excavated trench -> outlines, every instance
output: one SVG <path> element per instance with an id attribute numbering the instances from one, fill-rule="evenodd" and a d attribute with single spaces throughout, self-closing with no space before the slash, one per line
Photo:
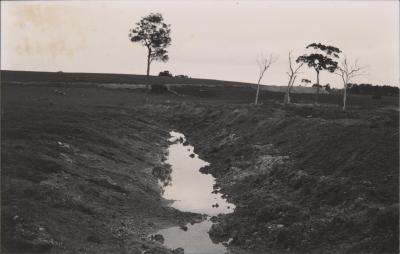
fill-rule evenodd
<path id="1" fill-rule="evenodd" d="M 58 87 L 7 86 L 2 92 L 6 92 L 2 125 L 2 252 L 12 252 L 93 253 L 183 253 L 166 249 L 185 248 L 185 253 L 196 252 L 218 253 L 227 250 L 232 253 L 269 253 L 398 253 L 398 153 L 398 113 L 382 109 L 353 109 L 346 113 L 334 107 L 316 107 L 298 104 L 285 107 L 277 103 L 269 103 L 259 107 L 227 100 L 224 88 L 223 99 L 173 97 L 169 95 L 154 95 L 148 104 L 143 105 L 143 94 L 135 91 L 98 89 L 83 87 L 72 88 L 60 96 Z M 170 144 L 166 139 L 171 128 L 185 133 L 189 142 L 175 132 Z M 150 233 L 163 236 L 164 246 L 147 238 Z M 163 194 L 154 177 L 159 173 Z M 168 154 L 162 163 L 163 149 L 169 147 Z M 242 99 L 242 92 L 236 94 Z"/>

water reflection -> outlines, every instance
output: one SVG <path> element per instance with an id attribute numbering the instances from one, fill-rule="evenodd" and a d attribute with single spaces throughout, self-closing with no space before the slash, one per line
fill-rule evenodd
<path id="1" fill-rule="evenodd" d="M 208 233 L 213 223 L 209 220 L 210 216 L 229 213 L 233 212 L 235 206 L 227 202 L 218 191 L 214 188 L 215 180 L 211 175 L 201 173 L 200 169 L 210 164 L 201 159 L 194 152 L 194 147 L 187 144 L 185 137 L 182 133 L 172 131 L 169 141 L 173 143 L 168 147 L 168 154 L 166 162 L 170 167 L 166 166 L 160 167 L 153 170 L 153 174 L 159 177 L 163 188 L 163 198 L 173 201 L 171 206 L 181 211 L 191 212 L 205 214 L 209 215 L 206 220 L 199 223 L 186 225 L 188 230 L 183 230 L 179 227 L 173 227 L 162 230 L 156 233 L 164 236 L 164 245 L 169 248 L 174 249 L 179 247 L 184 248 L 185 253 L 216 253 L 226 253 L 226 246 L 222 243 L 214 243 L 210 238 Z"/>
<path id="2" fill-rule="evenodd" d="M 172 206 L 178 210 L 198 213 L 210 215 L 216 215 L 220 213 L 229 213 L 233 211 L 234 206 L 226 201 L 221 194 L 213 190 L 213 187 L 215 183 L 215 178 L 207 174 L 203 174 L 199 171 L 202 167 L 210 165 L 209 163 L 199 158 L 197 154 L 193 153 L 194 149 L 193 146 L 188 145 L 184 145 L 186 140 L 183 133 L 171 132 L 171 137 L 169 140 L 174 143 L 169 146 L 168 153 L 167 164 L 171 165 L 170 177 L 167 177 L 168 181 L 168 185 L 164 183 L 164 192 L 163 196 L 165 199 L 174 200 Z"/>
<path id="3" fill-rule="evenodd" d="M 226 247 L 223 243 L 214 244 L 209 237 L 208 232 L 212 225 L 211 221 L 207 219 L 202 222 L 191 225 L 192 224 L 187 224 L 187 231 L 182 230 L 180 227 L 174 227 L 158 231 L 158 234 L 162 234 L 164 238 L 164 245 L 172 249 L 175 249 L 180 247 L 184 249 L 185 254 L 195 254 L 205 253 L 222 254 L 227 252 Z"/>

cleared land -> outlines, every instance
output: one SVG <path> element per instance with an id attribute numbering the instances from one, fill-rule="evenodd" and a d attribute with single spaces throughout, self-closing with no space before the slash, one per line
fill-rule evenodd
<path id="1" fill-rule="evenodd" d="M 230 248 L 238 251 L 285 253 L 302 252 L 313 253 L 341 253 L 345 252 L 398 253 L 398 220 L 399 210 L 398 181 L 399 155 L 398 132 L 398 98 L 388 97 L 376 100 L 363 96 L 349 98 L 349 112 L 343 113 L 339 109 L 340 97 L 331 95 L 321 95 L 321 107 L 312 107 L 313 96 L 309 94 L 295 94 L 292 99 L 298 104 L 284 107 L 281 103 L 284 94 L 264 91 L 261 95 L 262 106 L 250 105 L 254 96 L 254 88 L 226 86 L 207 87 L 195 85 L 172 88 L 182 96 L 169 93 L 150 94 L 148 102 L 144 102 L 144 89 L 112 89 L 81 83 L 65 83 L 18 80 L 19 84 L 2 82 L 2 188 L 2 252 L 99 253 L 170 253 L 157 243 L 150 240 L 147 235 L 161 228 L 198 220 L 199 215 L 179 212 L 165 205 L 153 169 L 162 166 L 169 131 L 174 129 L 184 133 L 199 155 L 212 164 L 203 170 L 214 175 L 222 193 L 238 207 L 233 214 L 214 218 L 220 223 L 211 230 L 214 241 L 233 237 Z"/>

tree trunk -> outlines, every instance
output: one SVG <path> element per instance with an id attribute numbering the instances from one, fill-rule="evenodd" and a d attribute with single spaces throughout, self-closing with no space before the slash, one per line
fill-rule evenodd
<path id="1" fill-rule="evenodd" d="M 260 87 L 260 83 L 258 83 L 257 88 L 257 90 L 255 100 L 255 105 L 259 104 L 258 103 L 258 100 Z"/>
<path id="2" fill-rule="evenodd" d="M 314 104 L 317 105 L 318 105 L 319 90 L 319 85 L 320 87 L 319 82 L 319 71 L 317 71 L 317 88 L 316 93 L 315 100 Z"/>
<path id="3" fill-rule="evenodd" d="M 146 87 L 147 91 L 149 91 L 150 83 L 149 77 L 150 71 L 151 55 L 151 49 L 149 48 L 148 47 L 147 63 L 146 78 Z"/>
<path id="4" fill-rule="evenodd" d="M 293 75 L 295 76 L 290 77 L 288 84 L 287 90 L 284 98 L 284 102 L 285 104 L 289 104 L 291 103 L 290 94 L 292 88 L 297 77 L 297 75 Z"/>
<path id="5" fill-rule="evenodd" d="M 343 105 L 342 110 L 345 111 L 346 109 L 347 92 L 347 83 L 345 83 L 344 86 L 344 90 L 343 101 Z"/>
<path id="6" fill-rule="evenodd" d="M 287 90 L 284 97 L 284 104 L 290 104 L 290 83 L 289 86 L 288 85 Z"/>
<path id="7" fill-rule="evenodd" d="M 287 104 L 290 104 L 291 102 L 290 96 L 290 92 L 288 92 L 287 95 Z"/>

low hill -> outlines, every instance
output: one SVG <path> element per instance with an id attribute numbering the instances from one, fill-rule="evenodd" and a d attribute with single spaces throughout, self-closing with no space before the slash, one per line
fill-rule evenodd
<path id="1" fill-rule="evenodd" d="M 146 75 L 128 74 L 93 73 L 81 73 L 59 72 L 18 71 L 7 70 L 1 70 L 1 82 L 56 82 L 89 83 L 113 84 L 136 85 L 141 85 L 146 83 Z M 150 76 L 150 83 L 156 85 L 167 84 L 173 86 L 187 85 L 208 86 L 254 87 L 258 84 L 241 82 L 209 79 L 189 78 L 170 77 L 162 76 Z M 286 92 L 286 86 L 264 85 L 260 88 L 265 91 L 282 92 Z M 292 87 L 292 93 L 314 93 L 314 89 L 310 87 Z M 322 94 L 324 91 L 320 90 Z"/>
<path id="2" fill-rule="evenodd" d="M 21 71 L 1 70 L 1 80 L 9 82 L 11 81 L 16 82 L 76 82 L 99 83 L 135 84 L 146 84 L 146 75 L 128 74 L 95 73 L 81 73 L 59 72 L 47 72 L 25 71 Z M 185 78 L 160 76 L 150 76 L 149 79 L 151 84 L 178 84 L 211 85 L 243 86 L 244 85 L 250 86 L 255 84 L 248 83 L 229 81 L 225 81 L 209 79 Z"/>

